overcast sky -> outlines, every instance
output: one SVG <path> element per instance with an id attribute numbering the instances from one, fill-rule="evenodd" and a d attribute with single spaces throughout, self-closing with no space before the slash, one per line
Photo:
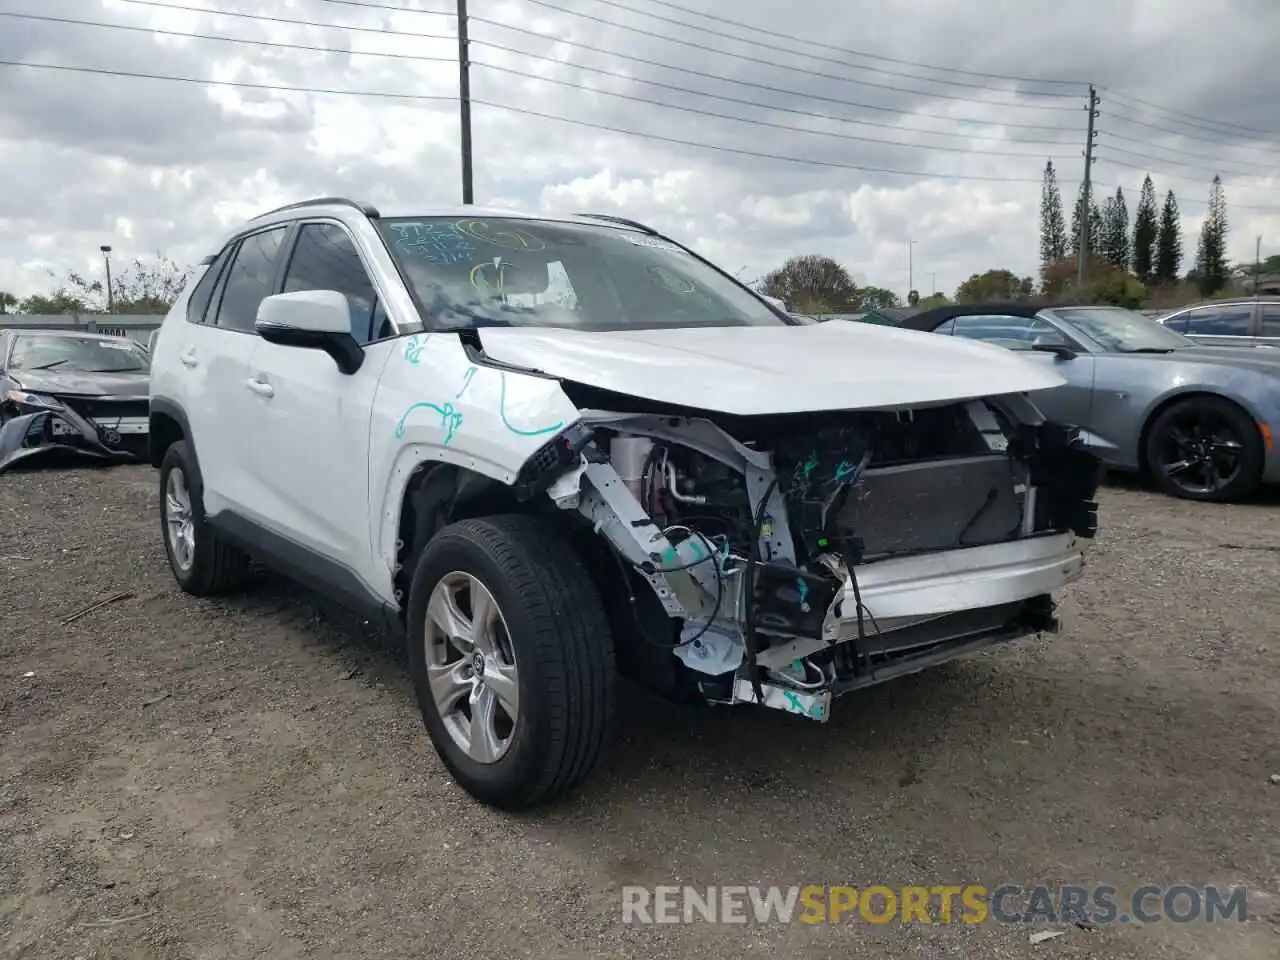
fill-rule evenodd
<path id="1" fill-rule="evenodd" d="M 1280 77 L 1274 67 L 1280 5 L 1273 0 L 988 0 L 983 4 L 918 0 L 471 0 L 476 201 L 533 210 L 608 212 L 643 220 L 685 241 L 749 281 L 796 253 L 827 253 L 848 266 L 856 280 L 906 293 L 910 240 L 917 289 L 951 291 L 969 274 L 998 266 L 1031 275 L 1037 268 L 1039 181 L 1047 157 L 1054 158 L 1068 211 L 1082 176 L 1086 82 L 1101 88 L 1096 186 L 1102 196 L 1123 186 L 1132 215 L 1143 176 L 1151 172 L 1159 195 L 1173 188 L 1181 205 L 1188 267 L 1214 172 L 1226 181 L 1232 260 L 1253 259 L 1255 236 L 1263 235 L 1263 255 L 1280 252 Z M 0 0 L 0 60 L 323 91 L 295 92 L 0 65 L 0 289 L 23 295 L 51 288 L 48 269 L 100 275 L 102 243 L 121 261 L 161 251 L 184 265 L 203 257 L 233 223 L 286 201 L 335 194 L 425 208 L 460 203 L 455 17 L 391 11 L 407 5 L 444 12 L 453 0 Z M 10 14 L 116 25 L 92 26 Z"/>

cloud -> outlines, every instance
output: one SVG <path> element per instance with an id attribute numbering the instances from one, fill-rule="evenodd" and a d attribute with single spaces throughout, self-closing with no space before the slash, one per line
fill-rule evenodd
<path id="1" fill-rule="evenodd" d="M 471 0 L 476 200 L 515 208 L 614 213 L 650 222 L 750 280 L 797 253 L 837 256 L 863 282 L 905 291 L 911 240 L 916 288 L 950 290 L 971 273 L 999 266 L 1027 275 L 1036 271 L 1039 180 L 1046 158 L 1053 158 L 1067 203 L 1079 187 L 1088 82 L 1101 90 L 1095 180 L 1100 196 L 1123 187 L 1133 209 L 1143 175 L 1178 194 L 1190 258 L 1213 174 L 1223 174 L 1231 219 L 1230 256 L 1251 258 L 1256 235 L 1280 245 L 1280 203 L 1275 198 L 1280 102 L 1262 93 L 1280 10 L 1271 0 L 1237 0 L 1229 11 L 1172 0 L 1080 0 L 1075 4 L 991 0 L 980 17 L 951 0 L 808 1 L 783 8 L 756 0 L 699 0 L 694 8 L 659 0 Z M 89 69 L 97 73 L 0 65 L 0 289 L 23 294 L 49 287 L 48 270 L 97 273 L 102 242 L 126 259 L 162 251 L 180 262 L 195 262 L 235 220 L 307 196 L 340 194 L 422 210 L 459 202 L 456 39 L 449 0 L 425 2 L 440 14 L 394 10 L 398 0 L 297 0 L 269 8 L 242 0 L 14 0 L 0 19 L 0 61 Z"/>

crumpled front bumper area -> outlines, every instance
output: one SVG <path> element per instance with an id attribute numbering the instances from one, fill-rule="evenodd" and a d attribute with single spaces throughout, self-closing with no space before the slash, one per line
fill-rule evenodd
<path id="1" fill-rule="evenodd" d="M 0 426 L 0 473 L 20 463 L 31 464 L 35 459 L 55 457 L 60 454 L 110 463 L 139 461 L 142 457 L 137 450 L 121 445 L 120 433 L 99 426 L 67 407 L 55 410 L 42 410 L 13 417 Z"/>

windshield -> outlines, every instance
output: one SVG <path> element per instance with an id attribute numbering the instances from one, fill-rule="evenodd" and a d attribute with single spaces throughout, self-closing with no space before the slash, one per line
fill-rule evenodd
<path id="1" fill-rule="evenodd" d="M 428 328 L 464 328 L 496 325 L 558 327 L 597 331 L 726 326 L 784 325 L 788 322 L 747 289 L 668 241 L 628 228 L 506 218 L 496 219 L 414 218 L 378 220 L 378 226 L 426 315 L 423 319 Z"/>
<path id="2" fill-rule="evenodd" d="M 16 370 L 50 370 L 85 373 L 91 372 L 114 373 L 144 372 L 149 368 L 148 355 L 139 345 L 126 338 L 115 339 L 66 336 L 20 335 L 16 338 L 10 355 L 9 368 Z"/>
<path id="3" fill-rule="evenodd" d="M 1193 341 L 1136 312 L 1118 307 L 1069 307 L 1054 309 L 1052 313 L 1081 335 L 1095 343 L 1108 352 L 1163 352 L 1195 346 Z"/>

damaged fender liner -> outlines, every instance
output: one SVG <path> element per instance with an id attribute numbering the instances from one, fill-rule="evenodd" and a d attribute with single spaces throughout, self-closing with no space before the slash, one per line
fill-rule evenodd
<path id="1" fill-rule="evenodd" d="M 106 433 L 72 409 L 65 406 L 60 409 L 43 410 L 18 415 L 0 425 L 0 473 L 18 463 L 58 453 L 69 453 L 103 462 L 132 462 L 143 459 L 142 455 L 111 445 L 110 441 L 119 442 L 119 436 Z M 55 422 L 70 428 L 70 432 L 62 431 L 55 433 Z"/>

